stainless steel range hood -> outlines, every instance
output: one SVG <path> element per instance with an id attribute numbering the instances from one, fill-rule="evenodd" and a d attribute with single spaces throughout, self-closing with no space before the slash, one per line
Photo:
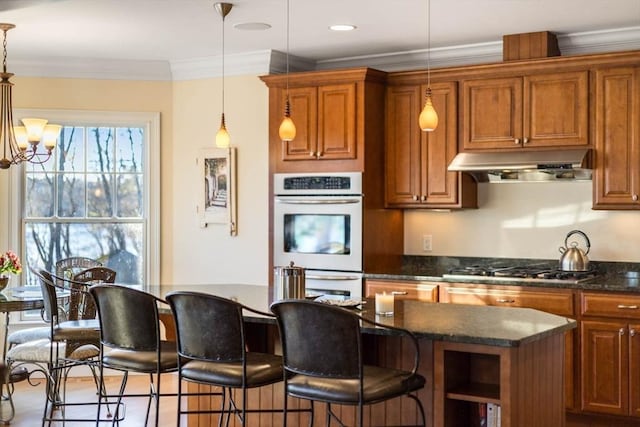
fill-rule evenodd
<path id="1" fill-rule="evenodd" d="M 460 153 L 456 156 L 448 167 L 448 171 L 459 171 L 471 173 L 478 182 L 529 181 L 578 180 L 591 180 L 591 171 L 586 164 L 588 149 L 565 149 L 561 150 L 529 151 L 518 150 L 495 152 L 484 152 Z"/>

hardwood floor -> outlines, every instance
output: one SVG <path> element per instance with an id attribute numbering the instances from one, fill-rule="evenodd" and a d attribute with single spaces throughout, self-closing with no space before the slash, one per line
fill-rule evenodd
<path id="1" fill-rule="evenodd" d="M 10 425 L 14 427 L 32 427 L 41 425 L 42 413 L 44 406 L 44 381 L 35 387 L 24 381 L 15 385 L 15 391 L 13 397 L 15 408 L 15 416 Z M 70 378 L 67 384 L 67 402 L 96 401 L 95 388 L 92 378 Z M 120 427 L 143 427 L 147 401 L 146 397 L 138 397 L 125 399 L 126 411 L 125 419 L 119 423 Z M 159 425 L 163 427 L 176 427 L 177 397 L 162 397 L 160 406 Z M 127 393 L 145 393 L 148 389 L 148 376 L 144 375 L 129 376 L 127 387 Z M 95 419 L 96 406 L 75 407 L 67 410 L 68 417 Z M 162 393 L 168 393 L 175 392 L 177 388 L 177 374 L 165 374 L 162 378 Z M 120 377 L 108 377 L 107 386 L 110 393 L 116 390 L 119 385 Z M 95 425 L 95 421 L 89 422 L 65 422 L 65 426 Z M 2 402 L 1 413 L 6 409 L 7 402 Z M 63 422 L 53 422 L 52 426 L 62 426 Z M 153 409 L 149 424 L 153 426 Z M 112 424 L 105 422 L 99 425 L 107 426 Z M 186 420 L 181 424 L 186 427 Z"/>

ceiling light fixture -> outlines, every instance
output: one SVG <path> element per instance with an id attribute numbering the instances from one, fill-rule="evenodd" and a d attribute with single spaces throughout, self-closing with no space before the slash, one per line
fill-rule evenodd
<path id="1" fill-rule="evenodd" d="M 14 73 L 8 73 L 6 64 L 7 54 L 7 46 L 6 37 L 9 30 L 15 28 L 15 24 L 0 23 L 0 29 L 3 33 L 3 67 L 0 76 L 0 137 L 3 147 L 2 159 L 0 159 L 0 169 L 8 169 L 12 165 L 27 162 L 35 164 L 45 163 L 50 157 L 55 146 L 62 126 L 50 124 L 46 119 L 25 118 L 21 120 L 24 126 L 13 126 L 12 91 L 13 84 L 9 80 Z M 46 152 L 38 152 L 37 148 L 41 141 L 45 147 Z"/>
<path id="2" fill-rule="evenodd" d="M 225 24 L 225 18 L 231 10 L 234 5 L 230 3 L 215 3 L 214 6 L 216 10 L 222 17 L 222 106 L 221 123 L 215 139 L 217 148 L 228 148 L 230 145 L 230 137 L 226 127 L 224 110 L 225 102 L 224 104 L 225 96 Z"/>
<path id="3" fill-rule="evenodd" d="M 356 29 L 357 28 L 355 25 L 349 24 L 335 24 L 330 26 L 329 25 L 329 29 L 333 31 L 351 31 Z"/>
<path id="4" fill-rule="evenodd" d="M 294 123 L 290 116 L 291 114 L 291 109 L 289 95 L 289 49 L 290 5 L 290 1 L 288 0 L 287 1 L 286 31 L 286 50 L 287 48 L 286 57 L 286 93 L 284 113 L 284 117 L 279 128 L 279 135 L 282 141 L 289 142 L 295 138 L 296 134 L 296 128 Z"/>
<path id="5" fill-rule="evenodd" d="M 428 26 L 427 37 L 427 87 L 425 95 L 425 105 L 419 116 L 419 126 L 424 131 L 430 132 L 436 130 L 438 123 L 438 116 L 432 102 L 432 93 L 430 85 L 431 82 L 430 77 L 430 35 L 431 31 L 430 18 L 430 0 L 427 0 L 427 22 Z"/>

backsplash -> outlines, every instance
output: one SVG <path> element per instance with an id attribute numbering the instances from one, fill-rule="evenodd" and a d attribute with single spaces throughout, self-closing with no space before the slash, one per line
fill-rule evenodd
<path id="1" fill-rule="evenodd" d="M 558 248 L 564 245 L 565 237 L 571 230 L 578 229 L 584 231 L 590 239 L 591 249 L 588 255 L 589 260 L 640 263 L 640 229 L 637 225 L 640 218 L 640 212 L 628 211 L 592 211 L 592 181 L 575 181 L 570 182 L 556 182 L 485 184 L 478 184 L 479 209 L 443 212 L 420 210 L 405 210 L 405 255 L 464 257 L 513 258 L 559 260 L 561 255 Z M 431 236 L 432 251 L 423 251 L 423 235 Z M 585 245 L 579 236 L 572 236 L 581 245 Z"/>

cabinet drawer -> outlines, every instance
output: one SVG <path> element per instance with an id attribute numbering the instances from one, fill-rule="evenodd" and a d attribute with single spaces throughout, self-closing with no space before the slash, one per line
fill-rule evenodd
<path id="1" fill-rule="evenodd" d="M 589 316 L 624 318 L 640 319 L 640 296 L 624 294 L 609 294 L 589 293 L 583 292 L 581 295 L 581 301 L 582 315 Z"/>
<path id="2" fill-rule="evenodd" d="M 531 308 L 563 316 L 574 316 L 574 310 L 573 295 L 571 291 L 548 290 L 548 291 L 524 289 L 520 287 L 496 288 L 481 285 L 463 286 L 453 286 L 441 285 L 440 302 L 464 304 L 485 305 Z"/>
<path id="3" fill-rule="evenodd" d="M 367 298 L 374 298 L 376 293 L 393 293 L 397 299 L 406 299 L 430 302 L 438 302 L 438 284 L 422 282 L 392 281 L 376 280 L 366 280 L 365 285 Z"/>

